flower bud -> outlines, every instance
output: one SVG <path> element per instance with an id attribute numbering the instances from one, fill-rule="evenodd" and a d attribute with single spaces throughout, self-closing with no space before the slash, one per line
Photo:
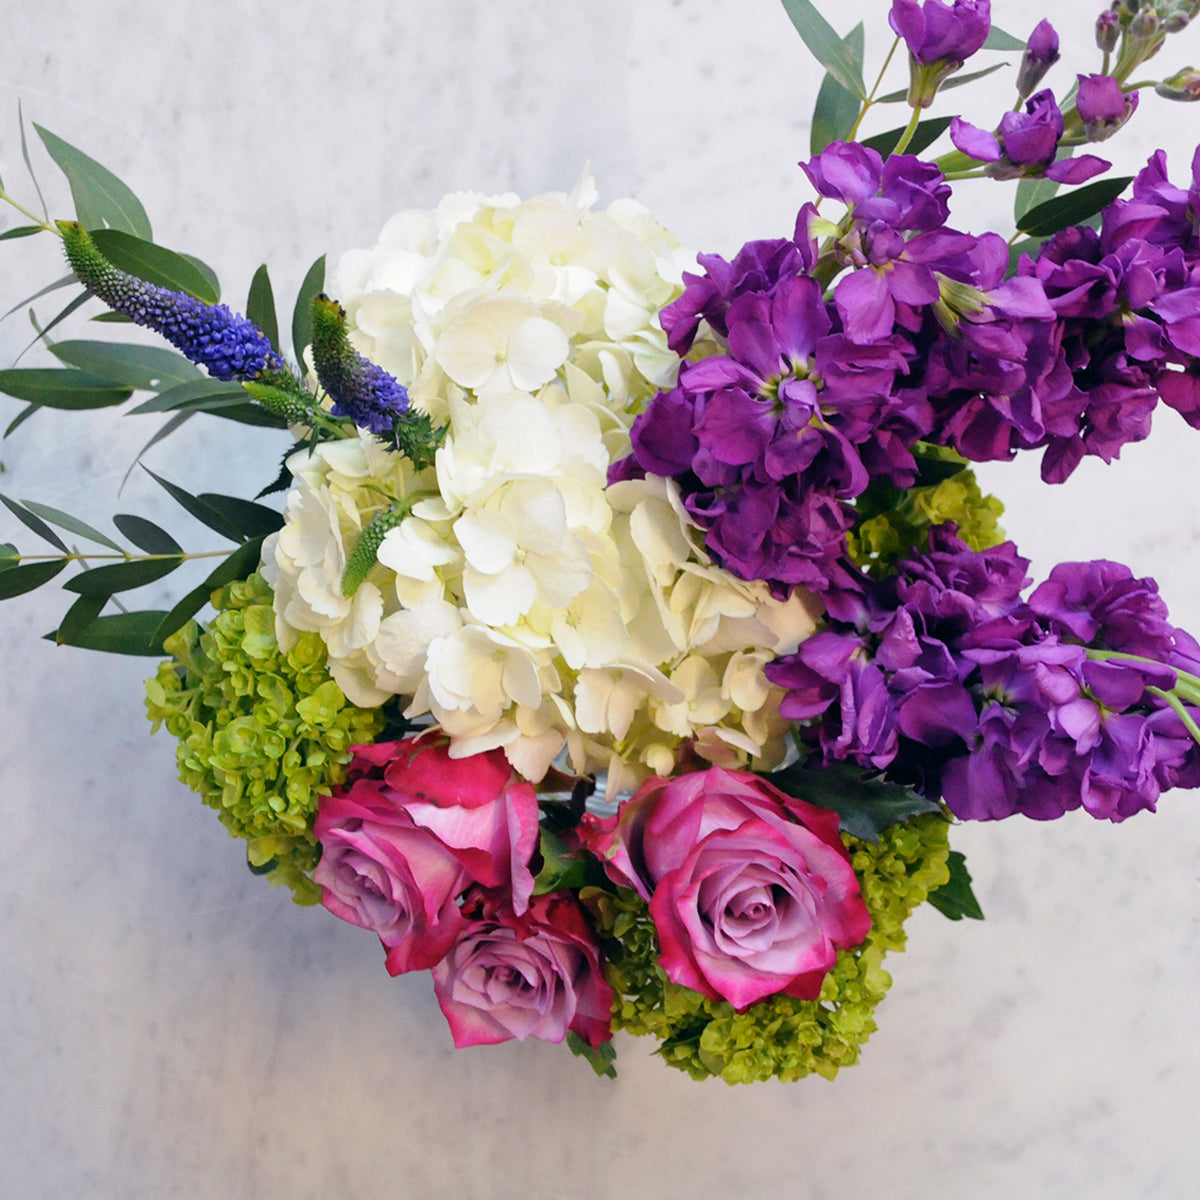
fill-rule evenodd
<path id="1" fill-rule="evenodd" d="M 1096 26 L 1096 39 L 1099 49 L 1105 54 L 1111 53 L 1115 50 L 1120 38 L 1121 28 L 1119 15 L 1113 8 L 1102 12 L 1097 19 Z"/>
<path id="2" fill-rule="evenodd" d="M 1095 74 L 1087 76 L 1078 76 L 1077 110 L 1085 125 L 1088 139 L 1093 142 L 1107 139 L 1125 124 L 1136 109 L 1138 100 L 1137 92 L 1125 94 L 1113 76 Z"/>
<path id="3" fill-rule="evenodd" d="M 1058 35 L 1048 20 L 1042 20 L 1033 31 L 1025 49 L 1018 76 L 1017 89 L 1020 99 L 1024 100 L 1031 95 L 1046 73 L 1060 59 Z"/>
<path id="4" fill-rule="evenodd" d="M 1129 25 L 1129 36 L 1138 41 L 1149 42 L 1161 34 L 1161 24 L 1157 12 L 1154 7 L 1140 8 Z"/>
<path id="5" fill-rule="evenodd" d="M 1200 99 L 1200 71 L 1192 67 L 1186 67 L 1156 85 L 1155 90 L 1156 94 L 1170 100 L 1189 102 Z"/>

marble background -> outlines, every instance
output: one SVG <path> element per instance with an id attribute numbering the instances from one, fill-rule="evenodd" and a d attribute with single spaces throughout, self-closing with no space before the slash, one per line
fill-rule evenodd
<path id="1" fill-rule="evenodd" d="M 253 879 L 212 814 L 176 781 L 170 741 L 149 738 L 140 703 L 146 661 L 106 659 L 40 641 L 69 601 L 53 586 L 0 609 L 0 1193 L 15 1200 L 266 1197 L 597 1200 L 630 1196 L 844 1197 L 1179 1197 L 1193 1193 L 1200 1077 L 1200 818 L 1184 793 L 1119 828 L 1074 818 L 958 829 L 988 921 L 953 925 L 929 909 L 913 918 L 910 950 L 889 963 L 896 983 L 860 1065 L 837 1080 L 741 1088 L 697 1084 L 660 1066 L 643 1043 L 619 1036 L 621 1079 L 605 1083 L 558 1047 L 530 1044 L 454 1053 L 425 975 L 389 980 L 375 941 Z M 16 106 L 125 177 L 148 205 L 160 241 L 207 258 L 237 300 L 264 258 L 285 298 L 318 253 L 367 244 L 394 209 L 431 205 L 448 189 L 565 190 L 588 159 L 606 198 L 634 194 L 691 246 L 729 253 L 743 240 L 787 232 L 807 186 L 794 161 L 808 154 L 808 118 L 819 79 L 777 0 L 303 0 L 254 8 L 231 0 L 168 7 L 132 0 L 44 1 L 7 24 L 0 48 L 0 174 L 18 198 L 31 196 L 19 157 Z M 1041 575 L 1060 559 L 1111 556 L 1157 578 L 1179 624 L 1200 630 L 1200 437 L 1164 410 L 1154 435 L 1110 470 L 1092 463 L 1057 490 L 1040 486 L 1034 461 L 983 472 L 1008 505 L 1007 527 Z M 0 447 L 0 490 L 103 521 L 118 508 L 150 515 L 197 549 L 208 537 L 137 471 L 120 491 L 128 465 L 156 426 L 100 414 L 40 414 Z M 238 491 L 273 474 L 278 441 L 201 416 L 146 461 L 190 490 Z M 1132 167 L 1163 143 L 1181 180 L 1200 132 L 1196 109 L 1149 100 L 1113 154 Z M 0 245 L 3 308 L 62 271 L 49 238 Z M 954 223 L 1006 232 L 1007 187 L 961 191 Z M 968 116 L 989 125 L 1010 102 L 1011 68 L 964 96 Z M 837 27 L 869 15 L 872 61 L 881 56 L 883 0 L 840 0 Z M 1099 0 L 1059 0 L 1053 19 L 1083 47 Z M 1023 37 L 1046 9 L 1030 0 L 996 0 L 996 22 Z M 0 324 L 0 360 L 7 366 L 32 336 L 21 310 Z M 1200 28 L 1163 56 L 1170 69 L 1200 58 Z M 53 212 L 68 212 L 67 191 L 37 151 Z M 1052 84 L 1099 65 L 1089 52 L 1059 66 Z M 31 536 L 3 513 L 0 536 L 31 550 Z M 875 129 L 903 120 L 895 107 Z"/>

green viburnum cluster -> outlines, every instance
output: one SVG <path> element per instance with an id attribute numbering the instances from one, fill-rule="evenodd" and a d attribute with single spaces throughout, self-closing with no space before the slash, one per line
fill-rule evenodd
<path id="1" fill-rule="evenodd" d="M 902 491 L 882 482 L 874 482 L 856 502 L 860 518 L 847 538 L 850 557 L 858 566 L 879 578 L 892 572 L 896 563 L 914 549 L 921 550 L 926 544 L 930 528 L 950 521 L 958 525 L 958 536 L 977 552 L 1004 542 L 1006 536 L 998 523 L 1004 507 L 996 497 L 983 494 L 967 462 L 949 448 L 922 444 L 921 453 L 927 471 L 932 468 L 944 477 Z"/>
<path id="2" fill-rule="evenodd" d="M 886 828 L 877 844 L 845 837 L 873 925 L 863 944 L 840 952 L 817 1000 L 800 1000 L 778 994 L 739 1013 L 726 1001 L 714 1001 L 668 980 L 657 963 L 659 946 L 646 903 L 632 891 L 609 892 L 586 888 L 582 896 L 596 917 L 608 960 L 606 975 L 616 994 L 613 1027 L 656 1037 L 662 1042 L 659 1052 L 666 1062 L 698 1080 L 717 1075 L 731 1085 L 777 1078 L 790 1082 L 813 1072 L 832 1080 L 840 1068 L 856 1063 L 862 1045 L 875 1029 L 874 1010 L 891 985 L 891 976 L 881 967 L 885 952 L 905 947 L 904 923 L 913 910 L 948 879 L 948 823 L 938 815 L 926 815 Z"/>
<path id="3" fill-rule="evenodd" d="M 178 741 L 177 760 L 181 779 L 215 809 L 231 835 L 245 839 L 251 868 L 290 888 L 300 904 L 318 903 L 321 893 L 310 877 L 319 855 L 312 828 L 319 797 L 344 780 L 352 746 L 373 741 L 385 725 L 381 712 L 353 707 L 327 672 L 325 647 L 316 633 L 300 633 L 295 645 L 284 654 L 276 641 L 271 589 L 259 574 L 215 591 L 211 601 L 218 614 L 205 630 L 192 621 L 163 643 L 172 656 L 146 684 L 148 714 L 156 731 L 162 723 Z"/>

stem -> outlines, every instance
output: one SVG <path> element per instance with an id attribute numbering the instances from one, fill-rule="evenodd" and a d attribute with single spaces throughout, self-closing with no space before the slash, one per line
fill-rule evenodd
<path id="1" fill-rule="evenodd" d="M 845 141 L 854 142 L 862 122 L 868 111 L 874 105 L 874 99 L 897 48 L 901 41 L 900 37 L 896 37 L 888 52 L 871 89 L 863 103 L 856 119 Z"/>
<path id="2" fill-rule="evenodd" d="M 129 562 L 138 561 L 157 561 L 176 560 L 180 562 L 213 557 L 229 557 L 234 551 L 221 550 L 208 552 L 188 553 L 135 554 L 129 553 L 90 553 L 72 552 L 65 554 L 19 555 L 2 558 L 0 562 L 13 563 L 44 561 L 61 561 L 65 563 L 90 560 L 113 560 Z"/>
<path id="3" fill-rule="evenodd" d="M 58 229 L 47 221 L 38 217 L 16 201 L 0 187 L 0 199 L 18 211 L 41 230 L 50 232 L 61 238 L 63 236 Z"/>
<path id="4" fill-rule="evenodd" d="M 1200 745 L 1200 728 L 1192 717 L 1188 714 L 1179 698 L 1173 694 L 1155 687 L 1147 687 L 1148 692 L 1165 700 L 1180 718 L 1185 727 L 1196 742 Z"/>
<path id="5" fill-rule="evenodd" d="M 983 168 L 978 169 L 947 173 L 943 176 L 946 181 L 954 181 L 966 179 L 984 178 L 986 174 Z"/>
<path id="6" fill-rule="evenodd" d="M 916 106 L 913 110 L 909 123 L 892 152 L 893 155 L 902 153 L 907 147 L 914 136 L 922 114 L 924 110 Z"/>
<path id="7" fill-rule="evenodd" d="M 1108 661 L 1112 660 L 1138 662 L 1171 670 L 1176 675 L 1177 681 L 1176 690 L 1195 702 L 1200 703 L 1200 677 L 1170 665 L 1145 657 L 1117 651 L 1090 648 L 1085 650 L 1086 657 L 1095 661 Z"/>

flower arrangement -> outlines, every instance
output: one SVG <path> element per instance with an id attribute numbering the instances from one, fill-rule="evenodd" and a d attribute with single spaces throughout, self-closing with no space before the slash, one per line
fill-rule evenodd
<path id="1" fill-rule="evenodd" d="M 62 367 L 0 370 L 0 390 L 35 409 L 120 407 L 169 414 L 163 437 L 196 413 L 278 428 L 284 468 L 252 500 L 161 486 L 234 549 L 170 610 L 106 612 L 117 595 L 162 579 L 192 557 L 162 527 L 127 513 L 113 519 L 124 544 L 79 518 L 34 502 L 2 502 L 53 554 L 0 547 L 0 599 L 38 588 L 82 560 L 55 641 L 162 660 L 146 687 L 149 718 L 176 739 L 180 776 L 245 844 L 250 869 L 379 938 L 389 974 L 426 970 L 458 1047 L 531 1037 L 566 1042 L 601 1074 L 613 1074 L 612 1030 L 651 1035 L 671 1066 L 732 1082 L 834 1074 L 857 1060 L 890 982 L 882 960 L 904 946 L 907 916 L 926 900 L 951 918 L 981 917 L 962 856 L 948 847 L 953 822 L 1085 812 L 1114 822 L 1154 808 L 1163 790 L 1200 785 L 1200 644 L 1172 623 L 1154 583 L 1111 561 L 1062 563 L 1035 587 L 969 466 L 1039 449 L 1047 485 L 1146 436 L 1158 400 L 1200 425 L 1200 175 L 1173 185 L 1160 151 L 1134 179 L 1105 177 L 1110 164 L 1077 148 L 1106 140 L 1135 115 L 1141 90 L 1175 101 L 1200 98 L 1193 70 L 1146 81 L 1134 75 L 1200 12 L 1200 4 L 1117 0 L 1095 23 L 1100 68 L 1061 97 L 1041 85 L 1060 52 L 1048 20 L 1022 42 L 993 26 L 988 0 L 892 0 L 893 59 L 908 56 L 907 126 L 861 137 L 887 96 L 862 82 L 863 29 L 838 36 L 808 0 L 784 0 L 798 33 L 825 69 L 805 173 L 815 193 L 787 235 L 697 259 L 632 200 L 602 207 L 587 173 L 564 196 L 448 196 L 435 212 L 394 216 L 373 247 L 312 266 L 293 311 L 291 356 L 284 352 L 268 273 L 257 274 L 243 316 L 226 306 L 206 265 L 157 244 L 138 199 L 104 167 L 45 129 L 36 133 L 72 186 L 75 219 L 53 222 L 0 193 L 26 220 L 1 236 L 57 235 L 80 293 L 38 331 Z M 926 111 L 975 74 L 964 63 L 979 54 L 1019 54 L 1016 105 L 989 129 Z M 953 183 L 978 176 L 1017 190 L 1014 236 L 949 227 Z M 91 299 L 170 342 L 56 340 L 54 328 Z M 101 546 L 95 556 L 72 549 L 61 533 Z M 919 158 L 945 135 L 954 149 Z"/>

